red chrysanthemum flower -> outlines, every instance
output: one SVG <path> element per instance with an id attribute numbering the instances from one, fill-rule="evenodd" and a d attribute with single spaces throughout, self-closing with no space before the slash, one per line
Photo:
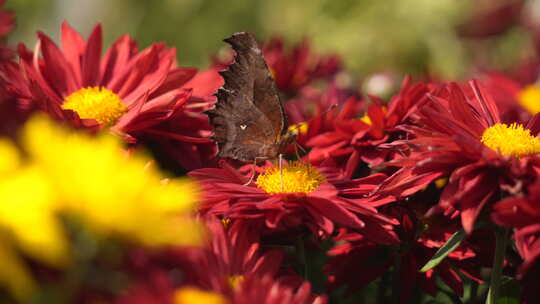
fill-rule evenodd
<path id="1" fill-rule="evenodd" d="M 205 218 L 211 238 L 205 247 L 188 250 L 183 249 L 179 251 L 179 256 L 187 262 L 183 268 L 185 281 L 177 292 L 175 303 L 182 304 L 192 303 L 211 295 L 211 299 L 215 299 L 217 303 L 243 304 L 252 303 L 314 303 L 326 303 L 325 297 L 317 296 L 311 293 L 309 283 L 304 282 L 302 278 L 292 272 L 282 269 L 283 252 L 277 248 L 263 251 L 260 240 L 259 229 L 244 221 L 237 221 L 229 219 L 221 220 L 210 216 Z"/>
<path id="2" fill-rule="evenodd" d="M 425 187 L 439 177 L 449 177 L 448 183 L 442 192 L 438 206 L 431 211 L 444 210 L 448 215 L 460 213 L 463 227 L 469 234 L 473 229 L 474 223 L 484 206 L 504 193 L 514 193 L 534 179 L 539 166 L 537 154 L 540 150 L 540 140 L 536 136 L 540 128 L 540 116 L 533 117 L 527 125 L 501 123 L 499 112 L 493 100 L 476 81 L 470 81 L 470 87 L 462 88 L 454 83 L 444 85 L 429 95 L 430 99 L 421 105 L 416 115 L 416 121 L 420 126 L 410 126 L 404 127 L 414 139 L 403 141 L 409 144 L 412 150 L 410 156 L 390 163 L 402 168 L 381 185 L 379 192 L 397 198 L 409 195 Z"/>
<path id="3" fill-rule="evenodd" d="M 322 56 L 313 52 L 307 39 L 305 39 L 288 51 L 285 49 L 283 38 L 275 37 L 267 42 L 263 47 L 263 53 L 266 61 L 271 70 L 275 80 L 277 88 L 287 94 L 294 95 L 304 86 L 320 79 L 327 79 L 335 75 L 341 68 L 341 60 L 337 55 Z"/>
<path id="4" fill-rule="evenodd" d="M 464 22 L 457 27 L 457 31 L 459 35 L 468 38 L 483 38 L 498 35 L 503 33 L 512 27 L 519 23 L 525 3 L 521 1 L 505 1 L 496 4 L 489 2 L 477 2 Z"/>
<path id="5" fill-rule="evenodd" d="M 206 167 L 216 167 L 216 160 L 215 158 L 217 147 L 214 142 L 209 141 L 208 139 L 212 133 L 207 114 L 202 112 L 209 109 L 209 105 L 216 101 L 213 95 L 219 87 L 223 85 L 223 79 L 218 73 L 217 68 L 209 68 L 198 73 L 183 86 L 191 89 L 191 96 L 185 106 L 183 111 L 178 111 L 173 114 L 167 119 L 155 125 L 143 135 L 143 140 L 155 145 L 162 152 L 164 156 L 181 165 L 183 169 L 191 170 Z"/>
<path id="6" fill-rule="evenodd" d="M 182 128 L 165 131 L 153 128 L 159 124 L 178 117 L 192 121 L 187 123 L 202 127 L 204 118 L 200 112 L 208 107 L 199 103 L 206 98 L 192 98 L 192 88 L 186 87 L 187 82 L 197 73 L 195 69 L 177 67 L 175 49 L 166 47 L 163 43 L 156 43 L 141 52 L 137 50 L 136 42 L 127 36 L 120 37 L 102 56 L 102 32 L 100 24 L 96 26 L 86 41 L 65 22 L 62 26 L 61 49 L 47 36 L 40 32 L 34 52 L 29 51 L 23 44 L 19 46 L 19 63 L 4 67 L 4 75 L 10 91 L 24 104 L 29 104 L 59 120 L 68 121 L 76 127 L 99 128 L 109 128 L 113 132 L 121 134 L 127 141 L 132 142 L 143 135 L 163 136 L 191 144 L 209 143 L 203 129 L 183 134 Z"/>
<path id="7" fill-rule="evenodd" d="M 488 94 L 492 96 L 501 114 L 501 121 L 505 123 L 517 122 L 524 123 L 528 121 L 532 116 L 540 111 L 540 87 L 534 83 L 521 83 L 505 75 L 494 72 L 489 72 L 482 76 L 482 81 Z"/>
<path id="8" fill-rule="evenodd" d="M 296 137 L 295 142 L 301 146 L 306 147 L 306 143 L 320 134 L 332 131 L 334 127 L 334 122 L 338 115 L 338 111 L 334 108 L 344 105 L 349 98 L 353 94 L 337 86 L 335 82 L 330 82 L 327 88 L 321 89 L 307 86 L 301 90 L 298 95 L 288 100 L 285 104 L 285 108 L 290 126 L 288 130 L 295 131 Z M 356 104 L 359 109 L 364 104 L 360 102 Z"/>
<path id="9" fill-rule="evenodd" d="M 348 227 L 364 233 L 377 242 L 386 243 L 391 243 L 395 242 L 395 237 L 391 231 L 391 227 L 395 222 L 379 214 L 375 208 L 366 204 L 359 203 L 342 195 L 330 176 L 323 176 L 316 167 L 306 163 L 298 162 L 283 166 L 281 173 L 278 167 L 270 167 L 258 176 L 255 182 L 246 186 L 248 178 L 222 161 L 222 168 L 211 168 L 195 170 L 188 174 L 201 182 L 205 196 L 199 208 L 202 214 L 211 214 L 224 218 L 262 220 L 269 232 L 291 232 L 300 227 L 309 227 L 317 236 L 329 236 L 334 230 L 335 226 Z M 377 186 L 365 184 L 363 189 L 367 194 Z"/>
<path id="10" fill-rule="evenodd" d="M 361 118 L 358 111 L 362 102 L 354 98 L 348 100 L 336 118 L 332 131 L 323 133 L 309 140 L 307 145 L 314 148 L 310 151 L 308 158 L 310 162 L 319 163 L 328 158 L 333 158 L 339 163 L 344 158 L 349 159 L 347 166 L 356 167 L 361 160 L 371 165 L 377 165 L 386 160 L 393 159 L 398 151 L 385 147 L 385 143 L 402 137 L 405 133 L 396 127 L 405 122 L 414 111 L 418 102 L 425 96 L 428 87 L 424 84 L 412 84 L 410 78 L 405 78 L 400 93 L 393 97 L 388 104 L 376 97 L 371 96 L 372 102 L 369 106 L 367 111 Z"/>
<path id="11" fill-rule="evenodd" d="M 242 285 L 244 281 L 254 277 L 268 276 L 274 279 L 292 282 L 302 282 L 301 278 L 290 278 L 286 275 L 278 277 L 278 273 L 282 268 L 283 253 L 277 249 L 262 252 L 258 230 L 243 222 L 223 221 L 207 216 L 206 220 L 209 233 L 211 239 L 206 246 L 189 251 L 187 259 L 186 272 L 188 279 L 187 284 L 222 294 L 231 295 Z"/>
<path id="12" fill-rule="evenodd" d="M 252 278 L 247 280 L 241 285 L 233 296 L 231 304 L 250 304 L 254 303 L 267 304 L 324 304 L 328 302 L 325 296 L 319 296 L 312 293 L 310 283 L 305 282 L 298 288 L 292 288 L 274 280 L 268 276 L 257 278 Z"/>

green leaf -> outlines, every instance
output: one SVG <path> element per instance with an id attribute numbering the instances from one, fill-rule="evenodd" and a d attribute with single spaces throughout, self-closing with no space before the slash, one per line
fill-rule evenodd
<path id="1" fill-rule="evenodd" d="M 459 230 L 451 236 L 448 240 L 434 255 L 423 267 L 419 272 L 425 272 L 435 267 L 444 260 L 445 257 L 458 247 L 461 242 L 466 238 L 466 234 L 463 230 Z"/>

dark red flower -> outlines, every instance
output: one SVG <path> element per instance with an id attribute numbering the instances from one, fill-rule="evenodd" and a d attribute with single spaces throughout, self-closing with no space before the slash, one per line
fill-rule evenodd
<path id="1" fill-rule="evenodd" d="M 299 288 L 292 288 L 274 280 L 268 276 L 257 278 L 252 278 L 245 281 L 239 288 L 232 298 L 232 304 L 250 304 L 254 303 L 269 304 L 324 304 L 328 302 L 325 296 L 318 296 L 312 293 L 310 283 L 304 282 Z"/>
<path id="2" fill-rule="evenodd" d="M 7 61 L 13 57 L 13 52 L 11 48 L 6 45 L 6 38 L 12 31 L 15 27 L 15 14 L 12 12 L 4 8 L 5 0 L 0 0 L 0 62 Z"/>
<path id="3" fill-rule="evenodd" d="M 263 47 L 263 52 L 265 59 L 273 74 L 277 87 L 285 93 L 295 95 L 300 88 L 319 79 L 329 78 L 335 75 L 341 68 L 341 61 L 339 57 L 335 55 L 329 56 L 322 56 L 313 52 L 307 39 L 302 40 L 299 44 L 295 45 L 291 50 L 286 50 L 283 38 L 275 37 L 266 43 Z"/>
<path id="4" fill-rule="evenodd" d="M 508 125 L 501 123 L 499 111 L 493 100 L 476 81 L 471 81 L 468 87 L 462 88 L 454 83 L 446 84 L 429 94 L 429 99 L 420 106 L 415 116 L 416 123 L 420 126 L 403 126 L 402 129 L 407 130 L 413 139 L 402 141 L 412 147 L 410 156 L 388 163 L 402 168 L 381 185 L 379 193 L 397 198 L 406 196 L 424 188 L 438 177 L 450 177 L 441 195 L 438 206 L 430 211 L 443 210 L 449 215 L 460 213 L 463 227 L 469 234 L 473 229 L 474 223 L 485 205 L 493 201 L 502 191 L 515 194 L 518 188 L 531 182 L 535 178 L 538 166 L 537 154 L 540 150 L 540 140 L 535 137 L 540 129 L 540 116 L 533 117 L 526 126 L 519 124 Z"/>
<path id="5" fill-rule="evenodd" d="M 183 169 L 191 170 L 206 167 L 217 167 L 215 156 L 217 148 L 214 142 L 208 139 L 212 133 L 208 118 L 203 112 L 209 109 L 210 105 L 215 101 L 215 96 L 212 96 L 223 83 L 223 79 L 218 73 L 218 69 L 214 68 L 209 69 L 200 71 L 190 80 L 183 86 L 191 89 L 191 96 L 183 111 L 178 111 L 172 114 L 168 119 L 161 122 L 149 129 L 143 137 L 145 142 L 155 143 L 156 147 L 163 152 L 163 158 L 169 158 L 174 162 L 181 165 Z"/>
<path id="6" fill-rule="evenodd" d="M 120 295 L 115 299 L 114 303 L 119 304 L 127 304 L 131 303 L 136 304 L 153 304 L 168 303 L 174 294 L 175 286 L 167 270 L 165 269 L 147 269 L 146 273 L 142 275 L 134 282 Z"/>
<path id="7" fill-rule="evenodd" d="M 519 279 L 523 289 L 521 295 L 523 303 L 531 304 L 540 302 L 540 296 L 538 292 L 538 287 L 540 283 L 540 225 L 538 222 L 537 224 L 528 226 L 519 230 L 514 236 L 516 244 L 521 255 L 525 259 L 519 270 L 517 278 Z"/>
<path id="8" fill-rule="evenodd" d="M 521 82 L 501 73 L 493 72 L 488 72 L 483 75 L 482 82 L 485 86 L 487 93 L 492 96 L 501 114 L 501 121 L 505 123 L 517 122 L 520 123 L 525 123 L 534 115 L 540 112 L 540 87 L 536 83 L 536 79 L 531 82 Z"/>
<path id="9" fill-rule="evenodd" d="M 523 287 L 522 298 L 525 303 L 537 303 L 540 299 L 538 295 L 538 287 L 540 271 L 540 184 L 539 181 L 527 188 L 527 194 L 519 196 L 506 198 L 494 205 L 492 215 L 493 221 L 500 225 L 515 229 L 514 236 L 515 247 L 523 260 L 523 263 L 519 269 L 517 278 L 520 280 Z"/>
<path id="10" fill-rule="evenodd" d="M 401 240 L 400 248 L 394 248 L 375 244 L 357 233 L 343 229 L 335 239 L 338 244 L 328 252 L 332 257 L 325 267 L 325 271 L 329 276 L 329 283 L 332 288 L 339 288 L 346 285 L 349 292 L 362 288 L 394 267 L 395 271 L 399 271 L 399 280 L 394 281 L 393 292 L 399 294 L 400 303 L 408 303 L 417 287 L 433 296 L 438 292 L 436 281 L 438 277 L 449 286 L 457 295 L 462 296 L 463 292 L 463 281 L 459 273 L 463 274 L 472 279 L 480 282 L 480 269 L 482 265 L 489 265 L 491 256 L 478 256 L 477 250 L 487 246 L 481 237 L 473 241 L 463 243 L 446 258 L 441 264 L 426 272 L 420 272 L 421 268 L 433 257 L 435 253 L 459 227 L 444 217 L 432 218 L 418 217 L 412 209 L 410 201 L 384 208 L 386 212 L 394 216 L 399 220 L 401 225 L 395 228 Z"/>
<path id="11" fill-rule="evenodd" d="M 517 24 L 518 24 L 524 6 L 524 2 L 517 0 L 512 0 L 508 1 L 503 1 L 496 4 L 488 1 L 475 1 L 472 7 L 472 11 L 469 16 L 457 29 L 459 35 L 469 38 L 483 38 L 501 34 Z"/>
<path id="12" fill-rule="evenodd" d="M 210 239 L 207 245 L 201 248 L 195 248 L 189 252 L 188 263 L 186 271 L 189 278 L 187 284 L 196 286 L 200 288 L 223 294 L 232 295 L 236 289 L 240 287 L 244 281 L 254 277 L 268 276 L 279 281 L 278 274 L 282 266 L 283 253 L 277 249 L 262 252 L 258 230 L 243 222 L 223 221 L 213 217 L 207 217 L 207 225 L 210 235 Z M 289 281 L 301 281 L 301 278 L 288 280 Z M 287 280 L 286 276 L 283 280 Z"/>
<path id="13" fill-rule="evenodd" d="M 289 130 L 296 130 L 297 135 L 295 140 L 297 144 L 306 147 L 306 143 L 320 134 L 333 131 L 334 127 L 334 122 L 339 114 L 336 108 L 344 105 L 352 94 L 352 93 L 339 87 L 335 82 L 330 82 L 326 88 L 322 89 L 309 86 L 304 87 L 296 96 L 290 99 L 285 103 L 285 107 L 288 119 L 290 125 Z M 364 104 L 360 101 L 357 106 L 360 108 Z"/>

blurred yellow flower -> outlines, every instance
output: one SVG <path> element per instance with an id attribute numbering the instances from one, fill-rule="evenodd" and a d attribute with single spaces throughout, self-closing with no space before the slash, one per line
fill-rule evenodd
<path id="1" fill-rule="evenodd" d="M 201 235 L 200 231 L 186 215 L 194 210 L 198 189 L 196 184 L 183 180 L 163 180 L 158 170 L 151 166 L 150 159 L 141 155 L 127 153 L 116 137 L 106 134 L 99 135 L 95 137 L 67 131 L 53 125 L 49 121 L 39 118 L 28 123 L 23 136 L 23 143 L 29 154 L 52 184 L 55 191 L 62 201 L 62 209 L 70 214 L 75 214 L 88 223 L 90 228 L 99 232 L 114 233 L 151 245 L 170 244 L 195 244 Z"/>
<path id="2" fill-rule="evenodd" d="M 184 287 L 177 290 L 174 295 L 174 304 L 227 304 L 228 302 L 225 297 L 219 294 L 214 292 L 201 290 L 197 288 L 191 287 Z"/>
<path id="3" fill-rule="evenodd" d="M 25 300 L 29 296 L 34 287 L 34 283 L 22 260 L 17 254 L 19 250 L 48 265 L 59 267 L 65 265 L 69 258 L 67 242 L 63 235 L 59 221 L 56 215 L 57 211 L 54 205 L 53 193 L 48 183 L 36 168 L 31 166 L 21 166 L 21 159 L 16 148 L 11 142 L 1 139 L 0 144 L 0 268 L 0 284 L 5 285 L 18 300 Z"/>
<path id="4" fill-rule="evenodd" d="M 150 159 L 142 155 L 126 152 L 119 140 L 108 134 L 93 136 L 66 130 L 43 117 L 37 117 L 28 122 L 23 131 L 22 146 L 26 153 L 24 159 L 20 157 L 14 145 L 7 141 L 0 140 L 0 258 L 0 283 L 9 288 L 14 296 L 19 298 L 31 295 L 32 279 L 15 253 L 20 250 L 30 257 L 48 265 L 59 268 L 68 266 L 70 261 L 70 249 L 59 217 L 66 216 L 76 219 L 99 237 L 120 239 L 149 246 L 170 245 L 195 245 L 200 243 L 203 231 L 191 216 L 198 196 L 198 186 L 186 180 L 173 180 L 163 179 L 158 170 L 151 165 Z"/>

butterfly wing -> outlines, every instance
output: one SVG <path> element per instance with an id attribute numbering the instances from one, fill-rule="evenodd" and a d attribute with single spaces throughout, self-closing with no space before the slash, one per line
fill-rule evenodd
<path id="1" fill-rule="evenodd" d="M 229 157 L 244 161 L 250 161 L 256 158 L 275 158 L 279 152 L 279 141 L 287 126 L 284 110 L 272 77 L 263 57 L 262 52 L 253 36 L 248 33 L 237 33 L 223 41 L 230 44 L 236 53 L 235 60 L 227 70 L 220 72 L 225 82 L 216 94 L 218 99 L 214 109 L 208 111 L 210 121 L 214 128 L 214 138 L 218 144 L 220 157 Z"/>

